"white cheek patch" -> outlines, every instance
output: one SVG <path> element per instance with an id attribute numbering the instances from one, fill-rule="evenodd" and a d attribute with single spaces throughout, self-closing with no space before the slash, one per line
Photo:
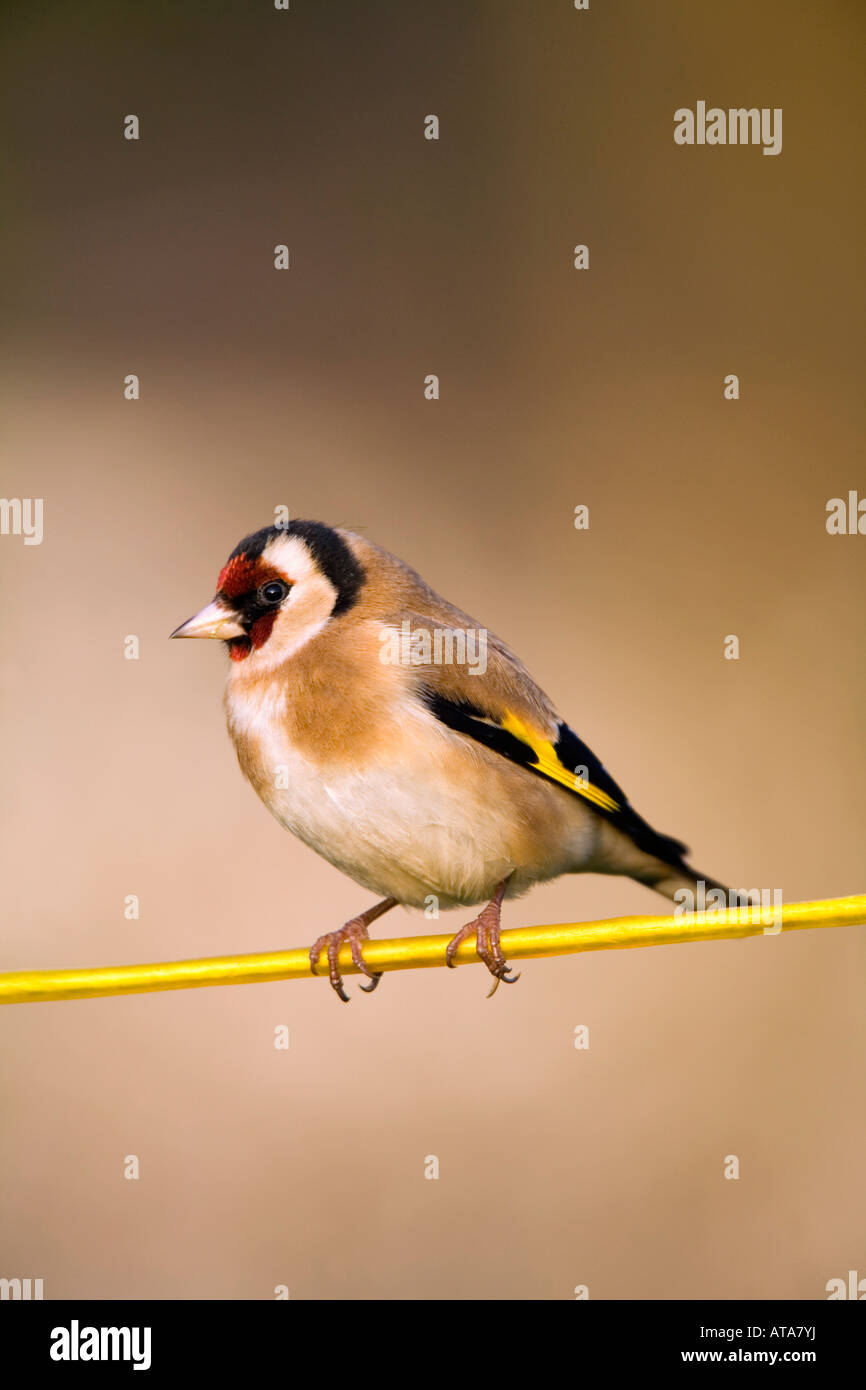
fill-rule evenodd
<path id="1" fill-rule="evenodd" d="M 278 612 L 270 635 L 261 648 L 253 649 L 243 664 L 248 668 L 267 669 L 279 665 L 302 647 L 323 628 L 329 619 L 337 599 L 337 590 L 318 568 L 303 540 L 299 537 L 286 534 L 270 541 L 263 551 L 262 559 L 283 574 L 292 587 L 289 595 Z"/>
<path id="2" fill-rule="evenodd" d="M 304 541 L 300 537 L 288 534 L 277 536 L 268 542 L 262 553 L 262 560 L 282 572 L 290 582 L 299 583 L 317 572 L 317 567 Z"/>

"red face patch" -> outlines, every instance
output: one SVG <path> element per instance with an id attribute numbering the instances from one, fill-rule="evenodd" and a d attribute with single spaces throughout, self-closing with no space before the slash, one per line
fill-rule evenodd
<path id="1" fill-rule="evenodd" d="M 248 637 L 230 639 L 228 644 L 231 658 L 236 661 L 240 661 L 249 656 L 251 649 L 260 649 L 269 638 L 276 618 L 276 613 L 270 613 L 257 618 L 251 625 Z"/>
<path id="2" fill-rule="evenodd" d="M 251 559 L 243 553 L 230 559 L 218 576 L 217 593 L 234 605 L 239 616 L 247 615 L 245 621 L 249 623 L 247 636 L 229 639 L 228 644 L 230 656 L 235 661 L 243 661 L 252 650 L 261 648 L 270 637 L 277 614 L 277 610 L 261 613 L 259 605 L 259 616 L 254 616 L 256 611 L 255 593 L 263 585 L 273 581 L 289 584 L 281 572 L 260 558 Z"/>
<path id="3" fill-rule="evenodd" d="M 245 554 L 231 558 L 220 573 L 217 584 L 217 591 L 230 599 L 235 599 L 253 592 L 263 584 L 271 580 L 283 580 L 283 576 L 280 572 L 260 558 L 249 559 Z"/>

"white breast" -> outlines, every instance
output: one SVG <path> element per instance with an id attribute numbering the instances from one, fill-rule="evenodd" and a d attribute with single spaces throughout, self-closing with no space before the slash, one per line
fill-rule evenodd
<path id="1" fill-rule="evenodd" d="M 281 717 L 280 691 L 274 686 L 264 692 L 235 687 L 227 696 L 228 727 L 236 743 L 244 739 L 254 746 L 267 777 L 256 789 L 274 816 L 290 831 L 357 882 L 382 897 L 391 896 L 407 906 L 423 907 L 433 895 L 441 908 L 486 901 L 515 866 L 510 845 L 513 827 L 510 807 L 483 806 L 469 787 L 463 795 L 439 768 L 437 741 L 448 737 L 423 710 L 412 716 L 420 723 L 417 731 L 403 729 L 399 759 L 366 767 L 323 768 L 288 742 Z"/>

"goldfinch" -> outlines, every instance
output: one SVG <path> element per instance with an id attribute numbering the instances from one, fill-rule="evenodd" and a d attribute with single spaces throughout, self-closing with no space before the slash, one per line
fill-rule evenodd
<path id="1" fill-rule="evenodd" d="M 348 942 L 353 962 L 375 988 L 380 978 L 362 959 L 370 923 L 395 906 L 448 908 L 487 904 L 448 944 L 447 963 L 453 966 L 458 945 L 474 933 L 477 953 L 494 977 L 491 994 L 500 982 L 514 983 L 500 945 L 501 903 L 564 873 L 590 872 L 631 876 L 671 899 L 678 890 L 722 886 L 690 869 L 684 844 L 651 829 L 590 749 L 562 719 L 521 662 L 500 640 L 433 591 L 411 567 L 360 535 L 301 519 L 257 531 L 238 543 L 218 577 L 214 600 L 172 633 L 172 637 L 223 639 L 231 659 L 225 695 L 228 728 L 243 772 L 279 823 L 381 900 L 338 929 L 319 938 L 309 952 L 313 974 L 325 952 L 331 986 L 348 1003 L 338 967 L 339 947 Z"/>

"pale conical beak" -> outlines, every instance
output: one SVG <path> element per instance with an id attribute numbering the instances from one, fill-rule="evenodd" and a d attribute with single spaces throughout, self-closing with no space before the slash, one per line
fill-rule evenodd
<path id="1" fill-rule="evenodd" d="M 213 638 L 226 640 L 247 635 L 235 614 L 215 599 L 208 605 L 170 634 L 171 638 Z"/>

